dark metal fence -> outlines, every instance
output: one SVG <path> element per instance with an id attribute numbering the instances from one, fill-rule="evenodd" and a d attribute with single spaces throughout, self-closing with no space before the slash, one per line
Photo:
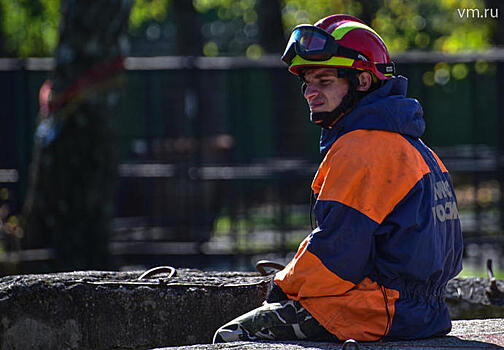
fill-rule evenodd
<path id="1" fill-rule="evenodd" d="M 295 78 L 287 72 L 276 56 L 253 61 L 242 58 L 193 58 L 183 57 L 127 58 L 127 80 L 120 119 L 116 121 L 121 160 L 111 251 L 118 266 L 135 265 L 147 266 L 164 263 L 180 266 L 216 268 L 250 268 L 252 259 L 272 255 L 280 259 L 294 251 L 300 240 L 310 232 L 309 206 L 311 181 L 319 163 L 318 143 L 319 129 L 308 122 L 308 113 Z M 503 247 L 504 208 L 503 193 L 504 178 L 503 81 L 504 55 L 499 51 L 471 56 L 445 56 L 426 53 L 410 53 L 397 57 L 399 72 L 409 78 L 409 95 L 418 98 L 423 105 L 427 127 L 424 139 L 440 155 L 454 178 L 469 258 L 480 259 L 482 244 Z M 18 216 L 26 191 L 27 176 L 38 104 L 38 91 L 52 65 L 49 59 L 0 60 L 2 106 L 0 113 L 0 204 L 9 206 L 3 222 Z"/>

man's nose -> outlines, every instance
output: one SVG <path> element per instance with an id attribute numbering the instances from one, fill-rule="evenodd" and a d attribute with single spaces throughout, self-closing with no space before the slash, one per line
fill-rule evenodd
<path id="1" fill-rule="evenodd" d="M 310 100 L 317 96 L 318 92 L 318 90 L 311 84 L 305 83 L 304 96 L 306 100 Z"/>

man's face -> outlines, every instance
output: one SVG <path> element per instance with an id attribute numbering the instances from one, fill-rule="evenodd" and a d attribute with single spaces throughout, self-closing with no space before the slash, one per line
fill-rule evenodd
<path id="1" fill-rule="evenodd" d="M 347 94 L 349 86 L 348 81 L 344 78 L 340 78 L 336 75 L 338 74 L 336 69 L 326 68 L 307 69 L 304 76 L 306 85 L 304 96 L 312 113 L 321 112 L 328 112 L 332 111 L 340 104 L 343 97 Z"/>

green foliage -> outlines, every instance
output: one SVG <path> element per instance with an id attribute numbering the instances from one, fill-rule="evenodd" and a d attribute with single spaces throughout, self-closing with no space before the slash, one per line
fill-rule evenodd
<path id="1" fill-rule="evenodd" d="M 203 17 L 206 23 L 202 29 L 202 33 L 205 41 L 203 52 L 205 56 L 230 55 L 241 55 L 245 54 L 252 58 L 258 58 L 262 53 L 261 47 L 257 45 L 258 25 L 258 18 L 259 14 L 256 11 L 256 0 L 193 0 L 193 4 L 195 8 Z"/>
<path id="2" fill-rule="evenodd" d="M 391 52 L 399 52 L 412 49 L 431 50 L 453 53 L 462 51 L 486 49 L 490 46 L 491 26 L 493 19 L 486 19 L 461 17 L 459 10 L 470 8 L 485 9 L 485 4 L 483 0 L 456 1 L 452 0 L 430 0 L 406 2 L 397 0 L 386 0 L 377 12 L 371 24 L 374 29 L 382 35 Z"/>
<path id="3" fill-rule="evenodd" d="M 470 50 L 479 50 L 488 48 L 491 44 L 491 37 L 493 28 L 497 19 L 489 18 L 474 18 L 466 16 L 461 16 L 460 11 L 466 9 L 478 9 L 484 12 L 485 6 L 484 0 L 428 0 L 418 1 L 386 0 L 283 0 L 282 5 L 282 18 L 286 36 L 294 26 L 303 23 L 314 23 L 319 19 L 334 13 L 345 13 L 359 17 L 370 18 L 370 24 L 382 37 L 388 46 L 391 53 L 395 53 L 414 49 L 423 50 L 432 50 L 452 53 Z M 243 37 L 243 33 L 237 29 L 244 29 L 246 25 L 255 24 L 256 17 L 262 15 L 254 13 L 255 0 L 193 0 L 194 6 L 201 13 L 209 17 L 215 17 L 211 20 L 213 25 L 222 27 L 224 23 L 232 23 L 235 28 L 234 32 Z M 229 37 L 222 34 L 210 38 L 208 50 L 204 50 L 205 54 L 212 55 L 219 53 L 236 53 L 231 47 L 225 47 L 224 43 L 229 42 Z M 247 22 L 246 17 L 251 13 L 251 20 Z M 249 41 L 247 47 L 255 44 Z M 245 50 L 241 48 L 241 55 Z"/>
<path id="4" fill-rule="evenodd" d="M 136 0 L 131 10 L 129 25 L 130 23 L 130 30 L 134 32 L 138 30 L 145 23 L 153 20 L 160 23 L 166 20 L 167 16 L 167 13 L 171 0 Z"/>
<path id="5" fill-rule="evenodd" d="M 344 13 L 356 16 L 359 16 L 362 12 L 362 6 L 359 1 L 345 0 L 283 0 L 283 21 L 286 32 L 290 32 L 292 28 L 299 24 L 306 23 L 314 23 L 319 19 L 335 13 Z"/>
<path id="6" fill-rule="evenodd" d="M 371 25 L 382 37 L 392 53 L 415 49 L 441 51 L 451 53 L 469 50 L 479 50 L 489 48 L 493 25 L 496 19 L 488 18 L 474 18 L 460 15 L 459 10 L 474 9 L 485 10 L 485 4 L 484 0 L 433 0 L 411 1 L 393 0 L 363 0 L 359 1 L 343 0 L 326 1 L 322 0 L 284 0 L 283 16 L 284 26 L 287 32 L 298 23 L 314 23 L 319 19 L 334 13 L 346 13 L 360 18 L 365 12 L 363 5 L 365 1 L 367 7 L 379 9 L 371 14 Z"/>
<path id="7" fill-rule="evenodd" d="M 0 0 L 1 22 L 0 26 L 2 31 L 5 46 L 5 50 L 8 54 L 22 57 L 35 56 L 45 56 L 52 55 L 56 47 L 58 38 L 58 26 L 60 14 L 60 0 Z"/>
<path id="8" fill-rule="evenodd" d="M 484 0 L 432 0 L 412 1 L 390 0 L 282 0 L 281 5 L 283 25 L 287 36 L 294 26 L 301 23 L 313 23 L 321 18 L 334 13 L 345 13 L 368 19 L 371 25 L 382 37 L 392 53 L 415 49 L 443 51 L 449 53 L 485 49 L 491 46 L 491 37 L 498 19 L 461 16 L 460 11 L 466 9 L 478 9 L 482 11 L 486 8 Z M 191 0 L 195 9 L 200 14 L 204 24 L 201 30 L 204 38 L 203 49 L 204 54 L 210 56 L 247 54 L 253 58 L 261 55 L 261 48 L 258 44 L 258 25 L 261 14 L 257 12 L 257 0 Z M 1 26 L 6 52 L 10 55 L 27 56 L 43 56 L 52 55 L 57 44 L 60 0 L 0 0 Z M 172 0 L 135 0 L 130 19 L 130 33 L 137 36 L 147 29 L 147 24 L 155 22 L 161 24 L 173 20 Z"/>

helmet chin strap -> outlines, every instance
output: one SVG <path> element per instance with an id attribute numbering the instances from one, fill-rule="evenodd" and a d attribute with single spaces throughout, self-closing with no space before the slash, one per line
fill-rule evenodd
<path id="1" fill-rule="evenodd" d="M 325 129 L 332 129 L 333 125 L 337 123 L 344 115 L 351 111 L 354 105 L 352 96 L 349 91 L 342 100 L 340 104 L 333 110 L 328 112 L 310 112 L 310 121 L 319 126 Z M 345 99 L 346 97 L 348 97 L 346 102 Z"/>
<path id="2" fill-rule="evenodd" d="M 345 76 L 348 80 L 349 86 L 347 94 L 343 97 L 341 102 L 334 110 L 327 112 L 310 112 L 310 121 L 319 126 L 325 129 L 331 129 L 343 116 L 347 114 L 356 106 L 359 101 L 366 93 L 366 92 L 357 91 L 357 89 L 359 82 L 356 72 L 352 70 L 345 70 Z"/>

